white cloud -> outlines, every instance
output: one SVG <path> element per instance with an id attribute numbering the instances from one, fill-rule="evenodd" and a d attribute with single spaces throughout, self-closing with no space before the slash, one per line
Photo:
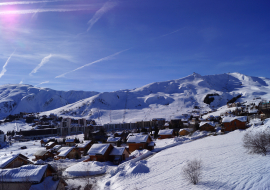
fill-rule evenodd
<path id="1" fill-rule="evenodd" d="M 6 71 L 6 66 L 7 66 L 12 56 L 15 52 L 17 50 L 14 50 L 14 51 L 7 60 L 3 67 L 3 68 L 0 74 L 0 79 L 3 75 L 4 77 L 4 75 L 7 70 Z"/>
<path id="2" fill-rule="evenodd" d="M 117 55 L 129 50 L 133 48 L 128 48 L 130 49 L 126 49 L 113 54 L 108 56 L 92 62 L 84 65 L 73 70 L 69 72 L 67 72 L 58 76 L 54 77 L 56 78 L 60 78 L 63 77 L 67 74 L 81 69 L 87 66 L 89 66 L 96 63 L 108 60 L 112 58 Z"/>
<path id="3" fill-rule="evenodd" d="M 30 72 L 32 73 L 29 73 L 30 77 L 33 73 L 36 73 L 40 67 L 41 68 L 45 63 L 47 63 L 52 56 L 51 54 L 43 58 L 40 64 L 35 68 Z"/>
<path id="4" fill-rule="evenodd" d="M 23 80 L 22 82 L 21 80 L 19 84 L 23 84 Z"/>
<path id="5" fill-rule="evenodd" d="M 116 2 L 111 2 L 110 0 L 107 2 L 97 11 L 96 12 L 92 18 L 88 21 L 89 26 L 87 30 L 87 31 L 91 30 L 91 29 L 93 26 L 103 15 L 104 14 L 111 9 L 116 5 Z"/>

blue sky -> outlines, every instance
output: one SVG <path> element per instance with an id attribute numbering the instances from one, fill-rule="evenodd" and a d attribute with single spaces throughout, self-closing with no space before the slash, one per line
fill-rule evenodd
<path id="1" fill-rule="evenodd" d="M 268 77 L 270 56 L 270 21 L 269 1 L 225 1 L 191 0 L 187 1 L 173 0 L 169 1 L 159 0 L 113 0 L 109 1 L 99 0 L 37 0 L 33 1 L 0 1 L 0 85 L 7 84 L 29 84 L 40 87 L 46 87 L 58 90 L 112 91 L 123 89 L 132 89 L 149 83 L 181 78 L 196 72 L 202 75 L 208 75 L 232 72 L 239 72 L 247 75 Z"/>

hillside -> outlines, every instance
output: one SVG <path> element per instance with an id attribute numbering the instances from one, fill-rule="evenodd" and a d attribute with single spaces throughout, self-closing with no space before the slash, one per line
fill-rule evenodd
<path id="1" fill-rule="evenodd" d="M 46 88 L 40 88 L 29 85 L 18 84 L 14 85 L 9 84 L 7 85 L 0 86 L 0 116 L 1 118 L 5 117 L 10 114 L 15 114 L 21 112 L 39 112 L 46 111 L 61 107 L 71 103 L 73 103 L 79 100 L 90 97 L 94 95 L 98 94 L 98 92 L 71 91 L 58 91 Z"/>
<path id="2" fill-rule="evenodd" d="M 99 183 L 102 189 L 119 190 L 148 189 L 146 190 L 181 189 L 201 189 L 205 190 L 209 189 L 269 189 L 270 181 L 269 168 L 270 170 L 269 153 L 265 156 L 257 154 L 248 154 L 242 145 L 242 139 L 244 134 L 248 131 L 260 131 L 269 130 L 270 126 L 269 118 L 264 124 L 256 127 L 251 127 L 246 130 L 237 130 L 227 134 L 207 137 L 179 145 L 162 151 L 156 154 L 147 160 L 140 161 L 136 163 L 131 163 L 127 162 L 119 165 L 117 169 Z M 201 159 L 203 168 L 202 171 L 202 180 L 196 185 L 191 184 L 183 178 L 181 173 L 183 167 L 188 160 Z"/>
<path id="3" fill-rule="evenodd" d="M 144 120 L 148 120 L 159 117 L 168 119 L 169 120 L 177 117 L 184 113 L 191 112 L 194 108 L 194 106 L 198 106 L 201 111 L 209 111 L 225 105 L 230 100 L 238 96 L 242 97 L 236 101 L 251 101 L 253 98 L 258 97 L 269 99 L 270 87 L 269 89 L 270 79 L 259 77 L 252 77 L 237 73 L 231 73 L 215 75 L 204 76 L 194 73 L 184 78 L 162 82 L 157 82 L 146 85 L 142 87 L 130 90 L 122 90 L 111 92 L 105 92 L 51 111 L 63 117 L 83 117 L 93 119 L 95 119 L 99 124 L 123 122 L 134 122 Z M 204 100 L 208 94 L 208 101 Z M 45 114 L 49 114 L 49 112 L 45 112 Z"/>

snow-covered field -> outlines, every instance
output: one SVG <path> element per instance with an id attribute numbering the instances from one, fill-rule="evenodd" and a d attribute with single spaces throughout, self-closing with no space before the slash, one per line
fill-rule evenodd
<path id="1" fill-rule="evenodd" d="M 211 136 L 186 143 L 161 151 L 148 159 L 134 163 L 127 162 L 119 166 L 122 170 L 117 169 L 99 183 L 102 189 L 141 189 L 154 190 L 158 189 L 162 190 L 175 189 L 241 189 L 268 189 L 270 186 L 270 176 L 269 172 L 270 168 L 269 155 L 265 156 L 254 154 L 255 155 L 248 154 L 242 145 L 242 138 L 246 131 L 237 130 L 224 135 Z M 201 159 L 203 164 L 203 177 L 198 185 L 192 185 L 184 179 L 181 173 L 183 167 L 187 162 L 189 160 L 196 159 Z M 270 119 L 264 126 L 252 127 L 246 130 L 263 130 L 270 127 Z"/>
<path id="2" fill-rule="evenodd" d="M 2 130 L 5 134 L 8 131 L 13 131 L 28 130 L 33 129 L 31 128 L 33 127 L 28 124 L 24 122 L 26 121 L 16 120 L 18 121 L 9 122 L 0 124 L 0 130 Z"/>

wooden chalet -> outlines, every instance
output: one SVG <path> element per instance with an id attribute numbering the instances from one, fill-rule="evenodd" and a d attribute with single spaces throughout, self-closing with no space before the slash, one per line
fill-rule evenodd
<path id="1" fill-rule="evenodd" d="M 246 129 L 247 117 L 248 116 L 241 116 L 237 117 L 224 117 L 222 120 L 223 127 L 223 131 L 232 131 L 238 129 Z"/>
<path id="2" fill-rule="evenodd" d="M 18 168 L 9 169 L 5 169 L 1 170 L 1 174 L 2 176 L 1 181 L 0 190 L 15 189 L 13 190 L 20 189 L 27 189 L 31 190 L 40 189 L 45 189 L 56 190 L 65 189 L 66 184 L 63 179 L 56 177 L 52 177 L 56 175 L 56 170 L 50 165 L 25 165 L 27 166 L 22 166 Z"/>
<path id="3" fill-rule="evenodd" d="M 127 140 L 127 144 L 129 145 L 129 152 L 132 152 L 136 150 L 140 150 L 144 149 L 153 150 L 155 145 L 155 144 L 152 140 L 150 136 L 151 135 L 136 135 L 132 136 L 129 136 Z"/>
<path id="4" fill-rule="evenodd" d="M 110 144 L 93 144 L 89 150 L 88 153 L 90 157 L 88 161 L 96 161 L 103 162 L 108 161 L 110 160 L 109 155 L 114 147 Z"/>
<path id="5" fill-rule="evenodd" d="M 82 143 L 76 144 L 75 147 L 77 147 L 81 153 L 85 156 L 86 155 L 88 150 L 90 149 L 93 144 L 93 141 L 89 140 L 91 141 L 85 141 Z"/>
<path id="6" fill-rule="evenodd" d="M 50 149 L 54 147 L 56 144 L 55 142 L 48 142 L 45 146 L 46 149 Z"/>
<path id="7" fill-rule="evenodd" d="M 4 156 L 0 157 L 0 169 L 6 169 L 15 168 L 25 165 L 33 164 L 32 162 L 27 159 L 29 158 L 21 154 L 15 154 L 17 155 Z"/>
<path id="8" fill-rule="evenodd" d="M 40 159 L 44 161 L 49 158 L 53 158 L 54 156 L 54 155 L 51 151 L 45 150 L 39 150 L 34 154 L 35 158 L 35 159 L 32 160 L 35 161 L 40 160 Z"/>
<path id="9" fill-rule="evenodd" d="M 179 130 L 179 135 L 182 136 L 188 135 L 194 130 L 191 128 L 184 128 Z"/>
<path id="10" fill-rule="evenodd" d="M 59 154 L 53 158 L 56 160 L 63 159 L 80 159 L 81 157 L 81 153 L 78 148 L 70 147 L 63 147 L 59 149 L 58 152 Z"/>
<path id="11" fill-rule="evenodd" d="M 162 130 L 159 130 L 159 134 L 158 132 L 159 138 L 157 139 L 159 139 L 174 138 L 175 134 L 174 136 L 174 130 L 172 129 L 166 129 Z"/>
<path id="12" fill-rule="evenodd" d="M 75 143 L 75 139 L 66 139 L 65 144 L 66 142 L 66 145 L 70 147 L 75 146 L 76 142 Z"/>
<path id="13" fill-rule="evenodd" d="M 121 137 L 108 137 L 107 142 L 108 143 L 109 143 L 114 146 L 116 146 L 120 144 L 121 144 Z"/>
<path id="14" fill-rule="evenodd" d="M 216 130 L 215 131 L 216 123 L 212 121 L 207 121 L 205 122 L 201 122 L 199 126 L 200 130 L 202 131 L 206 131 L 215 132 Z"/>
<path id="15" fill-rule="evenodd" d="M 124 147 L 114 147 L 109 155 L 109 157 L 110 161 L 111 161 L 115 164 L 120 164 L 124 159 L 125 161 L 127 157 L 128 158 L 130 154 L 128 150 Z"/>

